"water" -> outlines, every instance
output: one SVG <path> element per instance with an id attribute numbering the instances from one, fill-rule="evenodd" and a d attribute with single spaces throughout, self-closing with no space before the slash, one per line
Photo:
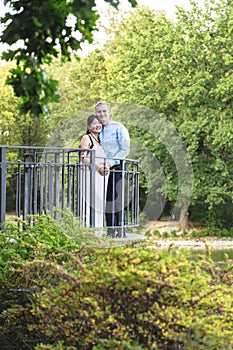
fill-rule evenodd
<path id="1" fill-rule="evenodd" d="M 213 260 L 214 261 L 216 262 L 225 261 L 227 260 L 226 256 L 227 254 L 228 259 L 233 259 L 233 249 L 226 249 L 222 250 L 217 250 L 211 251 L 211 256 Z"/>
<path id="2" fill-rule="evenodd" d="M 216 250 L 211 250 L 211 257 L 214 262 L 224 262 L 228 260 L 233 260 L 233 249 L 224 249 L 218 250 L 214 249 Z M 198 255 L 202 254 L 205 255 L 206 253 L 206 251 L 205 250 L 201 250 L 197 249 L 192 251 L 193 255 Z"/>

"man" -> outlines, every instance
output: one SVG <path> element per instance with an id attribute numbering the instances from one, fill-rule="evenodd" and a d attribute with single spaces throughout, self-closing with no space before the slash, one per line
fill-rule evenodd
<path id="1" fill-rule="evenodd" d="M 106 212 L 107 234 L 112 237 L 121 237 L 125 236 L 124 221 L 124 208 L 122 190 L 122 177 L 124 170 L 122 166 L 122 161 L 128 156 L 130 149 L 130 139 L 128 131 L 125 126 L 118 122 L 111 120 L 110 117 L 111 112 L 109 103 L 105 101 L 98 101 L 95 107 L 96 114 L 103 126 L 103 128 L 99 135 L 100 140 L 110 166 L 110 172 L 108 182 L 106 201 Z"/>

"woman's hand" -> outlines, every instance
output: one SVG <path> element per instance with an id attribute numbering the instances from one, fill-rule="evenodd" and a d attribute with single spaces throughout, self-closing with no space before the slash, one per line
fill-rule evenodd
<path id="1" fill-rule="evenodd" d="M 96 165 L 97 171 L 103 176 L 104 176 L 108 175 L 110 166 L 108 165 L 110 164 L 99 163 L 101 164 Z"/>

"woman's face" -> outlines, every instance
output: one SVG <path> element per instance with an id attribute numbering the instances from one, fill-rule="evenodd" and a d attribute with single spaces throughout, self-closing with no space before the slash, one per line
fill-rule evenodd
<path id="1" fill-rule="evenodd" d="M 102 129 L 102 125 L 100 121 L 96 118 L 95 118 L 89 126 L 89 131 L 92 133 L 100 133 L 100 132 Z"/>

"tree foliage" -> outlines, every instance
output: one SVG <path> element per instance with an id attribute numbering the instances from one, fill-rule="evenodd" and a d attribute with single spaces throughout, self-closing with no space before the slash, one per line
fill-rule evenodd
<path id="1" fill-rule="evenodd" d="M 39 2 L 24 0 L 15 1 L 11 0 L 7 0 L 4 2 L 10 6 L 10 10 L 0 21 L 6 26 L 1 36 L 1 41 L 10 45 L 20 43 L 21 45 L 16 48 L 11 47 L 7 52 L 3 53 L 2 58 L 8 61 L 16 60 L 16 68 L 11 69 L 11 74 L 7 81 L 7 83 L 13 86 L 15 95 L 22 99 L 20 106 L 20 112 L 24 114 L 29 112 L 32 116 L 39 117 L 43 117 L 48 113 L 47 106 L 48 103 L 58 101 L 57 90 L 57 82 L 46 74 L 44 67 L 45 64 L 50 64 L 53 58 L 60 55 L 63 61 L 69 60 L 72 51 L 80 49 L 82 43 L 86 40 L 89 42 L 93 41 L 92 32 L 96 28 L 97 12 L 94 8 L 95 4 L 94 0 L 85 2 L 77 0 L 72 1 L 62 0 L 57 1 L 49 0 L 44 0 Z M 106 0 L 113 5 L 118 7 L 119 1 Z M 70 16 L 74 18 L 74 23 L 71 25 L 68 20 Z M 131 4 L 136 5 L 136 0 L 130 0 Z"/>
<path id="2" fill-rule="evenodd" d="M 45 144 L 47 137 L 47 133 L 49 129 L 48 123 L 48 119 L 40 120 L 36 119 L 32 119 L 29 115 L 20 115 L 18 111 L 17 106 L 19 102 L 19 98 L 15 97 L 12 87 L 5 83 L 10 70 L 13 65 L 10 64 L 6 65 L 0 65 L 0 105 L 1 109 L 0 124 L 0 144 L 4 145 L 13 146 L 15 145 L 28 146 L 32 145 L 37 146 Z"/>
<path id="3" fill-rule="evenodd" d="M 139 8 L 118 26 L 112 28 L 111 38 L 102 51 L 95 51 L 75 65 L 69 73 L 69 85 L 69 97 L 61 84 L 61 91 L 69 102 L 62 105 L 69 110 L 70 116 L 75 110 L 76 120 L 84 120 L 86 114 L 79 118 L 76 110 L 93 105 L 99 99 L 112 100 L 113 117 L 125 123 L 129 129 L 131 138 L 136 145 L 131 150 L 131 158 L 139 158 L 141 166 L 141 193 L 142 203 L 154 191 L 155 195 L 150 198 L 150 206 L 145 209 L 151 219 L 157 218 L 154 209 L 164 205 L 164 196 L 173 208 L 180 186 L 178 173 L 183 171 L 181 158 L 179 168 L 174 158 L 182 155 L 182 145 L 177 143 L 178 138 L 163 126 L 163 120 L 167 119 L 167 125 L 173 125 L 173 131 L 177 133 L 186 146 L 191 160 L 194 177 L 191 207 L 185 206 L 188 200 L 179 203 L 179 210 L 189 211 L 193 220 L 226 227 L 232 227 L 232 217 L 230 213 L 232 209 L 232 148 L 233 143 L 231 130 L 233 126 L 231 91 L 232 65 L 229 59 L 231 52 L 231 29 L 232 7 L 224 0 L 218 0 L 214 2 L 207 1 L 204 9 L 198 7 L 196 2 L 192 2 L 192 7 L 189 12 L 179 9 L 177 21 L 173 22 L 162 15 L 145 8 Z M 185 200 L 185 176 L 190 183 L 191 177 L 189 172 L 181 174 L 184 184 L 182 191 Z M 64 128 L 65 140 L 74 139 L 73 128 L 70 134 Z M 60 106 L 53 105 L 57 115 L 64 115 Z M 152 156 L 161 165 L 156 168 L 152 166 Z M 113 106 L 114 104 L 125 105 L 124 109 Z M 78 140 L 80 134 L 80 130 L 76 135 Z"/>
<path id="4" fill-rule="evenodd" d="M 206 1 L 204 9 L 200 8 L 195 1 L 191 1 L 192 6 L 189 12 L 179 9 L 176 22 L 172 22 L 161 15 L 155 16 L 151 10 L 142 8 L 138 10 L 124 22 L 120 26 L 113 41 L 106 45 L 109 55 L 107 59 L 107 72 L 108 80 L 104 85 L 107 99 L 116 101 L 121 103 L 128 102 L 146 106 L 167 117 L 175 127 L 187 146 L 194 172 L 194 186 L 191 206 L 199 206 L 211 215 L 218 205 L 232 205 L 232 158 L 233 140 L 231 131 L 233 127 L 232 108 L 232 52 L 232 32 L 233 8 L 231 0 L 217 0 L 215 1 Z M 178 186 L 177 179 L 177 170 L 172 159 L 158 140 L 157 136 L 153 138 L 150 134 L 131 132 L 142 144 L 148 147 L 158 158 L 162 165 L 168 186 L 167 193 L 168 200 L 173 201 L 177 195 Z M 144 123 L 157 129 L 154 121 L 144 119 Z M 150 171 L 150 177 L 155 175 Z"/>
<path id="5" fill-rule="evenodd" d="M 233 127 L 232 108 L 232 32 L 233 8 L 232 0 L 207 0 L 203 8 L 199 7 L 196 1 L 191 1 L 191 8 L 188 12 L 179 8 L 176 21 L 172 22 L 162 14 L 156 14 L 147 8 L 138 8 L 118 25 L 111 25 L 110 38 L 103 49 L 94 51 L 87 57 L 78 61 L 74 59 L 60 66 L 59 58 L 49 67 L 52 79 L 59 81 L 60 104 L 53 104 L 50 108 L 52 112 L 50 120 L 50 135 L 56 136 L 52 141 L 54 145 L 77 145 L 85 128 L 85 123 L 88 113 L 94 113 L 94 103 L 100 99 L 109 100 L 112 104 L 114 118 L 126 124 L 130 132 L 132 143 L 131 158 L 139 158 L 141 166 L 141 197 L 144 204 L 151 191 L 155 192 L 154 198 L 150 200 L 151 205 L 145 209 L 152 220 L 155 207 L 163 206 L 165 196 L 169 214 L 173 208 L 179 189 L 179 171 L 185 179 L 182 166 L 178 168 L 173 156 L 178 157 L 179 149 L 173 135 L 163 128 L 161 120 L 167 119 L 168 125 L 172 125 L 187 148 L 194 174 L 192 198 L 190 209 L 180 203 L 180 209 L 189 210 L 191 219 L 223 227 L 233 227 L 232 217 L 233 203 L 232 192 L 233 161 L 232 156 L 233 144 L 232 131 Z M 156 159 L 157 169 L 152 164 L 152 158 Z M 116 106 L 118 104 L 125 105 L 125 110 Z M 181 189 L 185 197 L 186 186 Z M 189 181 L 190 172 L 186 177 Z"/>
<path id="6" fill-rule="evenodd" d="M 215 350 L 220 349 L 231 350 L 233 345 L 232 326 L 232 265 L 230 259 L 221 267 L 213 263 L 207 248 L 206 255 L 193 257 L 188 251 L 159 250 L 153 240 L 143 241 L 120 246 L 97 238 L 92 240 L 84 233 L 73 230 L 73 240 L 62 230 L 63 226 L 55 224 L 50 218 L 40 217 L 34 227 L 28 227 L 26 231 L 10 226 L 0 237 L 0 279 L 2 287 L 0 291 L 0 339 L 3 347 L 15 349 L 58 350 L 91 349 L 142 350 L 151 349 L 158 350 L 181 349 Z M 77 233 L 79 240 L 75 240 Z"/>

